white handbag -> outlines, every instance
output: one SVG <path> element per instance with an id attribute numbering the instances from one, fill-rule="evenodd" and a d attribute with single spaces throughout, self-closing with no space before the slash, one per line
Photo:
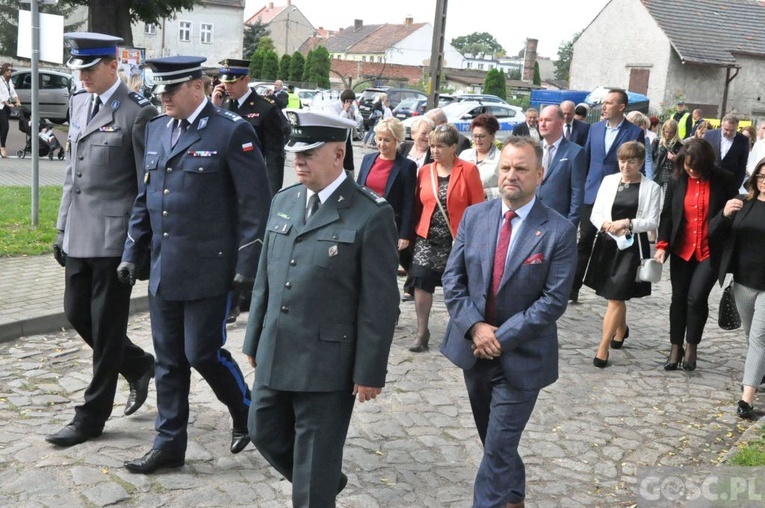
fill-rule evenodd
<path id="1" fill-rule="evenodd" d="M 636 276 L 636 282 L 643 282 L 656 283 L 660 281 L 661 279 L 663 264 L 660 263 L 652 258 L 644 258 L 643 254 L 640 234 L 638 232 L 638 246 L 640 258 L 640 265 L 638 268 Z"/>

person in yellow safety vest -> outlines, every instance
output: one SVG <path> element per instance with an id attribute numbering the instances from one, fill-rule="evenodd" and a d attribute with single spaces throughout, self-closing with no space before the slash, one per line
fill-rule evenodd
<path id="1" fill-rule="evenodd" d="M 685 101 L 677 101 L 677 112 L 673 115 L 673 119 L 678 123 L 678 137 L 682 140 L 691 135 L 693 128 L 693 122 L 690 114 L 687 110 Z"/>
<path id="2" fill-rule="evenodd" d="M 288 85 L 288 101 L 287 108 L 302 109 L 302 104 L 298 95 L 295 90 L 293 85 Z"/>

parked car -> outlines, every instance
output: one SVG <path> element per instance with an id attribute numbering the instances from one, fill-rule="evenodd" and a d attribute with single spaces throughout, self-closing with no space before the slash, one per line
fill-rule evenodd
<path id="1" fill-rule="evenodd" d="M 473 101 L 483 103 L 492 103 L 509 104 L 504 100 L 496 95 L 486 94 L 446 94 L 442 95 L 439 95 L 439 107 L 444 107 L 445 105 L 457 102 L 464 102 Z"/>
<path id="2" fill-rule="evenodd" d="M 496 133 L 497 139 L 504 139 L 512 134 L 512 129 L 519 123 L 525 121 L 525 115 L 520 107 L 497 103 L 493 103 L 483 104 L 479 102 L 471 101 L 473 102 L 457 102 L 444 106 L 442 110 L 446 116 L 448 121 L 456 126 L 459 132 L 469 135 L 471 122 L 474 118 L 483 113 L 487 113 L 496 117 L 500 125 L 500 130 Z M 407 138 L 411 139 L 411 125 L 416 118 L 409 118 L 403 121 L 405 128 Z"/>
<path id="3" fill-rule="evenodd" d="M 66 73 L 50 70 L 41 70 L 38 75 L 39 85 L 38 101 L 39 107 L 39 116 L 57 124 L 63 124 L 69 120 L 69 101 L 72 91 L 72 76 Z M 11 75 L 11 80 L 23 107 L 31 110 L 32 74 L 31 69 L 17 69 Z M 12 116 L 18 117 L 17 110 Z"/>
<path id="4" fill-rule="evenodd" d="M 319 90 L 303 89 L 298 89 L 297 93 L 300 100 L 303 108 L 310 108 L 310 107 L 315 95 L 319 92 Z"/>
<path id="5" fill-rule="evenodd" d="M 359 99 L 359 110 L 365 121 L 371 114 L 374 102 L 378 94 L 382 93 L 386 93 L 390 102 L 390 107 L 393 109 L 404 100 L 408 98 L 417 98 L 427 100 L 427 96 L 423 93 L 417 90 L 388 87 L 377 87 L 373 88 L 366 88 Z"/>
<path id="6" fill-rule="evenodd" d="M 393 108 L 392 112 L 393 116 L 401 120 L 414 116 L 418 116 L 424 114 L 427 104 L 427 99 L 413 97 L 406 99 Z"/>

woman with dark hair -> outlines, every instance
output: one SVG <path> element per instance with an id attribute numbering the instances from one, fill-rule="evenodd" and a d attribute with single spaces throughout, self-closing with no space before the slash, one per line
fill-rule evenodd
<path id="1" fill-rule="evenodd" d="M 748 342 L 748 347 L 743 376 L 743 392 L 737 406 L 737 414 L 743 418 L 751 418 L 754 414 L 753 402 L 757 389 L 765 375 L 765 256 L 761 255 L 765 247 L 765 159 L 761 159 L 757 164 L 749 180 L 749 191 L 744 200 L 737 198 L 729 200 L 723 209 L 710 223 L 710 235 L 725 245 L 720 264 L 718 279 L 721 286 L 727 273 L 733 273 L 733 292 L 736 304 Z"/>
<path id="2" fill-rule="evenodd" d="M 477 166 L 455 157 L 460 135 L 454 125 L 444 124 L 435 128 L 429 135 L 429 143 L 434 162 L 422 167 L 418 175 L 415 202 L 415 234 L 414 258 L 409 272 L 415 291 L 414 297 L 417 320 L 417 334 L 413 346 L 408 349 L 413 352 L 428 351 L 429 333 L 429 319 L 435 288 L 439 286 L 459 223 L 466 208 L 484 200 L 483 188 Z"/>
<path id="3" fill-rule="evenodd" d="M 754 145 L 757 140 L 757 134 L 755 129 L 752 125 L 741 128 L 741 134 L 748 138 L 749 150 L 751 152 Z"/>
<path id="4" fill-rule="evenodd" d="M 708 141 L 701 139 L 691 139 L 680 150 L 674 162 L 674 174 L 668 185 L 663 207 L 654 259 L 663 264 L 670 253 L 670 277 L 672 293 L 669 313 L 671 352 L 664 366 L 664 370 L 676 370 L 682 359 L 682 369 L 692 371 L 696 368 L 698 347 L 709 312 L 708 297 L 716 279 L 724 244 L 709 235 L 709 221 L 723 209 L 727 201 L 737 194 L 733 175 L 717 167 L 714 149 Z"/>
<path id="5" fill-rule="evenodd" d="M 9 119 L 11 110 L 14 101 L 16 106 L 21 106 L 20 102 L 10 78 L 13 71 L 12 63 L 4 63 L 0 68 L 0 156 L 7 159 L 7 151 L 5 146 L 9 129 Z"/>
<path id="6" fill-rule="evenodd" d="M 500 128 L 499 123 L 495 117 L 484 113 L 473 119 L 470 126 L 473 148 L 460 152 L 460 158 L 477 166 L 483 184 L 485 196 L 487 200 L 499 197 L 498 180 L 498 168 L 500 153 L 495 144 L 495 134 Z"/>

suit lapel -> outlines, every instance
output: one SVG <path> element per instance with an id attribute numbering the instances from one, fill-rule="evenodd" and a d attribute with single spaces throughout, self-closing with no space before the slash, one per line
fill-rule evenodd
<path id="1" fill-rule="evenodd" d="M 523 224 L 523 226 L 519 232 L 514 244 L 513 249 L 508 257 L 502 279 L 499 286 L 498 291 L 502 289 L 503 285 L 511 278 L 533 251 L 535 247 L 544 238 L 546 231 L 540 227 L 546 220 L 541 203 L 538 199 L 531 210 Z"/>
<path id="2" fill-rule="evenodd" d="M 90 107 L 86 107 L 85 120 L 87 124 L 83 132 L 82 137 L 86 136 L 113 122 L 116 111 L 125 99 L 127 93 L 127 89 L 124 85 L 120 85 L 111 96 L 108 103 L 102 104 L 99 111 L 90 123 L 87 123 Z"/>
<path id="3" fill-rule="evenodd" d="M 565 138 L 562 138 L 557 150 L 556 150 L 553 158 L 550 164 L 550 168 L 545 168 L 545 174 L 543 179 L 543 183 L 548 179 L 558 166 L 559 163 L 562 158 L 564 153 L 568 147 L 568 142 Z M 572 130 L 572 137 L 573 135 L 573 128 Z"/>
<path id="4" fill-rule="evenodd" d="M 311 216 L 301 231 L 302 234 L 321 228 L 333 222 L 337 221 L 340 217 L 339 210 L 346 208 L 350 205 L 355 184 L 349 175 L 343 182 L 330 196 L 324 204 L 323 202 L 317 212 Z"/>
<path id="5" fill-rule="evenodd" d="M 384 197 L 387 198 L 400 170 L 403 158 L 401 158 L 397 155 L 394 161 L 384 189 Z"/>
<path id="6" fill-rule="evenodd" d="M 483 278 L 487 285 L 487 290 L 490 290 L 492 278 L 492 273 L 498 235 L 500 217 L 502 215 L 501 211 L 502 201 L 500 197 L 493 201 L 492 206 L 488 207 L 480 221 L 478 227 L 483 231 L 489 232 L 484 236 L 485 242 L 480 244 L 481 254 L 481 267 Z"/>
<path id="7" fill-rule="evenodd" d="M 170 158 L 174 157 L 188 149 L 192 145 L 201 139 L 201 137 L 198 131 L 207 128 L 210 118 L 215 112 L 212 104 L 208 102 L 197 117 L 192 125 L 187 128 L 186 132 L 181 135 L 175 147 L 170 150 Z M 172 122 L 170 127 L 172 139 Z M 170 138 L 168 145 L 171 145 L 172 141 Z"/>

